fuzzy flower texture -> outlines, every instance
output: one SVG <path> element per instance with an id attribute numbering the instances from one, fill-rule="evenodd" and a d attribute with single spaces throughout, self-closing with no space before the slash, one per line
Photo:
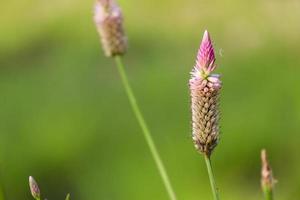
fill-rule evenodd
<path id="1" fill-rule="evenodd" d="M 126 52 L 127 46 L 127 39 L 124 33 L 123 24 L 123 18 L 121 10 L 114 0 L 97 0 L 96 2 L 95 9 L 94 20 L 99 34 L 101 38 L 102 45 L 106 56 L 111 57 L 111 56 L 122 55 Z"/>
<path id="2" fill-rule="evenodd" d="M 37 200 L 41 199 L 40 198 L 40 190 L 37 183 L 33 177 L 31 175 L 29 178 L 29 184 L 31 193 L 33 197 Z"/>
<path id="3" fill-rule="evenodd" d="M 276 181 L 273 177 L 273 175 L 272 170 L 267 158 L 267 154 L 265 149 L 264 148 L 261 152 L 262 169 L 261 170 L 261 183 L 262 189 L 266 192 L 272 192 L 274 185 L 276 182 Z"/>
<path id="4" fill-rule="evenodd" d="M 218 142 L 219 138 L 219 110 L 218 106 L 219 102 L 219 96 L 221 85 L 220 76 L 217 74 L 212 74 L 212 72 L 216 67 L 215 60 L 215 56 L 213 46 L 208 31 L 205 31 L 200 47 L 198 51 L 196 63 L 191 73 L 191 77 L 189 81 L 191 100 L 192 122 L 192 136 L 195 147 L 198 151 L 208 156 L 210 156 L 213 150 L 216 146 Z"/>

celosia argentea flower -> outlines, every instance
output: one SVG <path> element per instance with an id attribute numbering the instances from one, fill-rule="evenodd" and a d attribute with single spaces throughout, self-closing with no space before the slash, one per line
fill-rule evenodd
<path id="1" fill-rule="evenodd" d="M 40 190 L 37 183 L 31 175 L 29 178 L 29 184 L 31 193 L 34 198 L 38 200 L 39 198 L 40 200 Z"/>
<path id="2" fill-rule="evenodd" d="M 218 142 L 219 138 L 219 110 L 218 106 L 219 102 L 219 96 L 221 85 L 220 76 L 217 74 L 212 74 L 212 72 L 216 67 L 215 60 L 215 56 L 213 46 L 208 31 L 205 31 L 198 53 L 196 63 L 191 73 L 191 77 L 189 81 L 191 100 L 192 122 L 192 131 L 193 141 L 197 150 L 205 155 L 209 156 Z"/>
<path id="3" fill-rule="evenodd" d="M 122 55 L 126 52 L 127 46 L 127 39 L 124 33 L 123 24 L 123 19 L 121 10 L 114 0 L 96 0 L 94 20 L 96 24 L 97 29 L 100 35 L 103 48 L 106 56 L 111 56 Z"/>
<path id="4" fill-rule="evenodd" d="M 262 164 L 261 175 L 261 185 L 264 192 L 268 192 L 272 193 L 273 188 L 276 181 L 274 180 L 272 170 L 270 166 L 267 158 L 267 154 L 265 149 L 264 148 L 261 152 L 261 160 Z"/>

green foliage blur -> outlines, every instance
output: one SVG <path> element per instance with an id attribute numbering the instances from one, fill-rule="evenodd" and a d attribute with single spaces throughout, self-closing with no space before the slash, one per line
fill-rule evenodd
<path id="1" fill-rule="evenodd" d="M 191 139 L 188 80 L 204 30 L 208 29 L 214 42 L 217 56 L 218 72 L 222 74 L 223 86 L 221 101 L 221 141 L 212 156 L 213 165 L 222 200 L 246 200 L 263 199 L 260 188 L 260 149 L 267 148 L 274 174 L 278 181 L 275 192 L 276 199 L 293 200 L 300 198 L 300 162 L 299 158 L 300 130 L 300 22 L 300 2 L 296 0 L 258 0 L 246 1 L 230 0 L 220 1 L 198 0 L 119 0 L 125 17 L 125 26 L 129 41 L 129 50 L 124 60 L 129 78 L 178 196 L 178 200 L 207 200 L 212 198 L 203 157 L 195 151 Z M 130 108 L 113 60 L 104 57 L 93 21 L 93 1 L 67 0 L 38 1 L 0 0 L 0 196 L 0 200 L 31 200 L 27 179 L 31 174 L 37 181 L 44 197 L 50 200 L 64 199 L 69 191 L 73 200 L 167 200 L 167 195 L 135 118 Z"/>

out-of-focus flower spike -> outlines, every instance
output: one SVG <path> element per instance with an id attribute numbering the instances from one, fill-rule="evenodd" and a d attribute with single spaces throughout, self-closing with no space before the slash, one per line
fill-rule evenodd
<path id="1" fill-rule="evenodd" d="M 210 37 L 209 32 L 206 30 L 205 30 L 202 41 L 199 48 L 197 56 L 196 64 L 195 69 L 196 69 L 202 73 L 200 75 L 204 77 L 208 76 L 216 67 L 215 60 L 215 55 L 213 46 L 212 41 Z"/>
<path id="2" fill-rule="evenodd" d="M 123 24 L 123 18 L 122 13 L 120 8 L 114 0 L 97 0 L 96 2 L 95 9 L 94 20 L 99 34 L 101 38 L 102 45 L 106 56 L 110 57 L 111 56 L 122 55 L 126 52 L 127 46 L 127 39 L 124 33 Z"/>
<path id="3" fill-rule="evenodd" d="M 40 190 L 37 183 L 33 177 L 31 175 L 29 178 L 29 182 L 30 190 L 32 195 L 36 200 L 40 200 Z"/>
<path id="4" fill-rule="evenodd" d="M 264 148 L 261 152 L 261 160 L 262 164 L 261 175 L 261 183 L 262 189 L 264 192 L 266 197 L 270 196 L 271 198 L 273 195 L 274 184 L 276 183 L 276 181 L 273 176 L 272 170 L 269 163 L 267 158 L 267 154 L 265 149 Z"/>

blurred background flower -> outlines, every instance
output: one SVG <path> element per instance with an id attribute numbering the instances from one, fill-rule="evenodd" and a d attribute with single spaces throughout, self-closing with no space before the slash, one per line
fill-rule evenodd
<path id="1" fill-rule="evenodd" d="M 211 198 L 204 162 L 195 151 L 190 139 L 191 132 L 188 84 L 189 74 L 204 30 L 208 29 L 213 37 L 218 66 L 217 73 L 224 74 L 221 101 L 221 140 L 212 158 L 215 173 L 223 200 L 250 200 L 262 197 L 260 190 L 260 148 L 265 147 L 268 151 L 275 177 L 279 180 L 275 193 L 278 199 L 293 200 L 300 195 L 300 162 L 297 150 L 300 142 L 300 93 L 299 87 L 300 59 L 299 55 L 300 35 L 300 2 L 296 0 L 255 0 L 246 2 L 235 0 L 224 1 L 174 0 L 118 0 L 124 14 L 126 30 L 130 44 L 125 60 L 131 82 L 159 149 L 179 199 L 197 200 Z M 147 147 L 144 143 L 140 130 L 130 109 L 114 65 L 111 61 L 103 56 L 92 18 L 94 1 L 64 0 L 41 1 L 33 0 L 19 1 L 15 0 L 0 2 L 0 92 L 0 200 L 3 195 L 7 199 L 31 199 L 27 181 L 30 174 L 38 179 L 46 199 L 63 199 L 69 191 L 74 199 L 106 199 L 110 200 L 131 199 L 148 199 L 165 200 L 167 197 Z"/>

